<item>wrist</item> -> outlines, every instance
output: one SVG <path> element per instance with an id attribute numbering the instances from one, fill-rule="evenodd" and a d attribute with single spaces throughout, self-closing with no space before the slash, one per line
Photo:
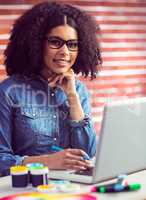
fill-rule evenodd
<path id="1" fill-rule="evenodd" d="M 75 119 L 70 119 L 69 122 L 70 126 L 75 128 L 76 127 L 83 127 L 89 124 L 89 121 L 90 119 L 88 115 L 84 114 L 84 118 L 83 116 L 82 118 L 77 120 Z"/>
<path id="2" fill-rule="evenodd" d="M 29 156 L 24 156 L 22 160 L 22 165 L 25 165 L 29 163 L 28 160 Z"/>
<path id="3" fill-rule="evenodd" d="M 41 161 L 41 157 L 43 156 L 24 156 L 22 161 L 22 165 L 26 165 L 30 163 L 35 163 L 39 161 L 40 163 Z"/>
<path id="4" fill-rule="evenodd" d="M 67 95 L 68 97 L 77 95 L 79 94 L 75 91 L 77 90 L 73 91 L 71 91 L 67 92 Z"/>
<path id="5" fill-rule="evenodd" d="M 69 101 L 69 102 L 73 102 L 77 99 L 79 99 L 79 96 L 77 92 L 71 92 L 73 93 L 69 93 L 68 92 L 67 97 Z"/>

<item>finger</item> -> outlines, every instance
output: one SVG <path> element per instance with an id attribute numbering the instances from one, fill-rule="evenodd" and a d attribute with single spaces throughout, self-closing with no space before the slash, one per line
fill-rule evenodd
<path id="1" fill-rule="evenodd" d="M 87 156 L 89 155 L 84 151 L 80 149 L 67 149 L 67 151 L 74 155 L 77 155 L 82 157 Z"/>
<path id="2" fill-rule="evenodd" d="M 69 149 L 65 150 L 64 154 L 65 152 L 64 156 L 65 154 L 65 158 L 72 160 L 76 160 L 83 161 L 84 160 L 82 155 L 77 151 L 73 151 Z"/>
<path id="3" fill-rule="evenodd" d="M 57 82 L 58 81 L 60 77 L 58 76 L 54 77 L 56 78 L 52 78 L 48 80 L 49 85 L 53 87 L 54 86 L 56 86 Z"/>
<path id="4" fill-rule="evenodd" d="M 62 84 L 64 77 L 65 76 L 61 76 L 59 79 L 58 84 L 61 85 L 62 85 Z"/>
<path id="5" fill-rule="evenodd" d="M 83 161 L 83 157 L 81 155 L 73 154 L 71 150 L 70 152 L 70 149 L 65 149 L 64 152 L 64 157 L 65 159 L 76 160 Z"/>
<path id="6" fill-rule="evenodd" d="M 84 161 L 85 162 L 84 158 L 80 155 L 76 155 L 69 152 L 67 152 L 65 156 L 67 159 L 73 160 Z"/>
<path id="7" fill-rule="evenodd" d="M 65 168 L 68 169 L 78 171 L 82 170 L 86 170 L 88 169 L 82 166 L 74 165 L 66 165 Z"/>
<path id="8" fill-rule="evenodd" d="M 68 79 L 70 79 L 74 77 L 74 75 L 75 75 L 73 70 L 71 69 L 70 69 L 66 72 L 62 74 L 66 77 L 68 77 Z"/>
<path id="9" fill-rule="evenodd" d="M 53 75 L 49 77 L 48 78 L 48 82 L 51 82 L 59 76 L 57 75 Z"/>
<path id="10" fill-rule="evenodd" d="M 67 72 L 71 74 L 74 74 L 74 72 L 72 68 L 70 68 Z"/>
<path id="11" fill-rule="evenodd" d="M 88 165 L 85 161 L 75 160 L 71 159 L 67 159 L 63 162 L 67 165 L 78 166 L 87 168 L 88 166 Z"/>
<path id="12" fill-rule="evenodd" d="M 84 158 L 80 156 L 76 156 L 69 153 L 67 153 L 65 157 L 66 159 L 63 161 L 67 164 L 69 164 L 83 166 L 87 168 L 92 168 L 93 166 L 92 162 L 88 160 L 84 160 Z"/>
<path id="13" fill-rule="evenodd" d="M 92 165 L 92 161 L 88 160 L 85 160 L 86 164 L 91 165 Z"/>

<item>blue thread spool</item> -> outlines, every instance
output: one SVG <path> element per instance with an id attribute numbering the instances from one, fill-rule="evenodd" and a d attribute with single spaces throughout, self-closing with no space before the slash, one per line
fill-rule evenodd
<path id="1" fill-rule="evenodd" d="M 42 166 L 44 167 L 34 167 L 30 169 L 31 178 L 31 182 L 33 187 L 37 187 L 39 185 L 44 185 L 48 184 L 48 171 L 49 173 L 48 167 Z"/>
<path id="2" fill-rule="evenodd" d="M 23 187 L 27 187 L 28 183 L 28 168 L 25 166 L 20 166 L 16 165 L 18 166 L 13 166 L 10 168 L 10 172 L 12 179 L 12 187 L 19 187 L 17 188 Z"/>

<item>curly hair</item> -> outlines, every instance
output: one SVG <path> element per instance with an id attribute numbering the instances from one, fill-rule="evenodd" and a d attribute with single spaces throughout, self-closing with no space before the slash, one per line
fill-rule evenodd
<path id="1" fill-rule="evenodd" d="M 90 73 L 91 78 L 95 78 L 99 70 L 99 67 L 102 62 L 99 44 L 96 37 L 97 31 L 99 34 L 99 28 L 93 18 L 85 12 L 71 5 L 67 4 L 60 3 L 54 2 L 44 2 L 38 4 L 34 6 L 17 19 L 11 31 L 11 34 L 8 45 L 4 53 L 5 57 L 5 61 L 6 71 L 8 75 L 18 74 L 22 74 L 28 76 L 32 76 L 40 74 L 41 70 L 44 65 L 43 56 L 43 41 L 47 33 L 53 28 L 60 25 L 64 25 L 64 15 L 67 19 L 67 24 L 75 28 L 78 34 L 79 46 L 79 50 L 77 58 L 72 68 L 76 74 L 81 72 L 86 78 Z"/>

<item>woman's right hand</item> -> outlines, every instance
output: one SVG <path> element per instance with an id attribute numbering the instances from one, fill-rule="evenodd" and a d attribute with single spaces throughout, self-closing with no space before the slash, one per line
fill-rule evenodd
<path id="1" fill-rule="evenodd" d="M 34 160 L 32 155 L 32 160 L 31 157 L 26 158 L 26 160 L 24 160 L 23 164 L 31 163 L 32 162 L 38 162 L 42 163 L 47 166 L 48 166 L 49 169 L 63 169 L 80 170 L 84 170 L 88 169 L 92 167 L 91 163 L 92 162 L 88 160 L 84 160 L 83 156 L 87 155 L 86 154 L 83 150 L 79 149 L 67 149 L 54 153 L 46 155 L 38 156 L 34 156 L 35 160 Z M 26 162 L 27 160 L 27 163 Z"/>
<path id="2" fill-rule="evenodd" d="M 80 170 L 84 170 L 90 167 L 90 161 L 84 160 L 83 156 L 87 154 L 82 150 L 78 149 L 66 149 L 53 154 L 48 155 L 48 160 L 47 164 L 50 169 L 67 169 Z"/>

